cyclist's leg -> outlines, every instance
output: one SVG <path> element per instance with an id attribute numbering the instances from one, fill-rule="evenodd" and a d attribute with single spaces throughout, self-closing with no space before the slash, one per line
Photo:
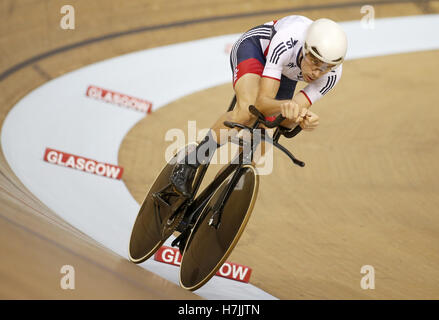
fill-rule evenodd
<path id="1" fill-rule="evenodd" d="M 265 59 L 259 42 L 259 38 L 245 35 L 236 42 L 232 49 L 230 60 L 234 78 L 234 87 L 237 99 L 237 104 L 233 111 L 224 114 L 216 121 L 207 134 L 192 153 L 188 154 L 185 158 L 184 163 L 186 164 L 191 163 L 191 165 L 177 165 L 174 170 L 171 176 L 171 181 L 178 191 L 186 196 L 190 194 L 191 190 L 191 182 L 195 175 L 195 170 L 202 164 L 209 163 L 218 147 L 227 142 L 230 135 L 228 128 L 224 126 L 223 121 L 229 121 L 238 122 L 244 124 L 250 124 L 253 118 L 248 110 L 248 106 L 255 103 L 259 87 L 259 82 L 265 63 Z"/>
<path id="2" fill-rule="evenodd" d="M 225 143 L 229 134 L 227 131 L 228 127 L 224 126 L 224 121 L 228 121 L 240 123 L 246 125 L 250 125 L 254 121 L 254 117 L 248 110 L 248 105 L 254 105 L 257 97 L 259 87 L 260 75 L 253 73 L 247 73 L 239 78 L 234 87 L 234 89 L 237 100 L 235 107 L 232 111 L 226 112 L 221 116 L 217 120 L 211 128 L 215 133 L 217 141 L 221 144 Z"/>
<path id="3" fill-rule="evenodd" d="M 259 83 L 265 63 L 265 59 L 257 37 L 248 37 L 244 36 L 235 43 L 232 49 L 230 59 L 230 63 L 233 74 L 233 81 L 237 102 L 234 109 L 230 112 L 226 112 L 217 119 L 206 136 L 200 143 L 197 148 L 197 163 L 209 162 L 217 148 L 227 142 L 231 134 L 228 127 L 224 126 L 224 121 L 229 121 L 236 122 L 248 125 L 253 121 L 254 117 L 248 110 L 248 106 L 255 103 L 259 88 Z"/>
<path id="4" fill-rule="evenodd" d="M 254 121 L 254 116 L 248 110 L 248 106 L 255 104 L 259 88 L 259 84 L 266 60 L 260 42 L 259 36 L 251 36 L 244 34 L 234 45 L 231 51 L 230 58 L 230 64 L 233 75 L 233 86 L 237 101 L 234 109 L 222 115 L 215 123 L 212 127 L 217 137 L 217 141 L 223 142 L 230 134 L 221 133 L 221 129 L 228 129 L 223 124 L 224 121 L 228 121 L 237 122 L 242 124 L 249 125 Z"/>

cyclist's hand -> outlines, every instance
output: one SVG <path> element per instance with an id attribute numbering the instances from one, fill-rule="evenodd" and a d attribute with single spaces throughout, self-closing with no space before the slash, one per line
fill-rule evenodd
<path id="1" fill-rule="evenodd" d="M 292 100 L 281 104 L 281 112 L 284 117 L 291 121 L 295 123 L 300 123 L 304 118 L 307 112 L 307 109 L 303 107 L 302 108 L 294 101 Z"/>
<path id="2" fill-rule="evenodd" d="M 314 129 L 318 126 L 319 122 L 319 116 L 316 114 L 308 110 L 304 118 L 300 123 L 301 128 L 304 130 L 310 131 Z"/>

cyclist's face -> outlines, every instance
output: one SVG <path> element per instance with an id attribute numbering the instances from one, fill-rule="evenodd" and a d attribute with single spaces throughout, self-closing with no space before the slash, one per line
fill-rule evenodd
<path id="1" fill-rule="evenodd" d="M 310 53 L 306 53 L 302 61 L 302 73 L 305 81 L 307 82 L 311 82 L 315 80 L 330 71 L 330 70 L 336 66 L 328 64 L 321 61 L 315 57 Z"/>

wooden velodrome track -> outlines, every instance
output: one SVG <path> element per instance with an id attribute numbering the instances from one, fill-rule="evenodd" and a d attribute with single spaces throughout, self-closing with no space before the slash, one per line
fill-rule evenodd
<path id="1" fill-rule="evenodd" d="M 321 125 L 315 132 L 302 134 L 293 141 L 283 142 L 308 164 L 303 170 L 294 166 L 280 153 L 275 153 L 275 169 L 272 175 L 261 177 L 260 194 L 249 225 L 229 260 L 253 267 L 252 283 L 280 299 L 439 299 L 439 199 L 438 195 L 439 119 L 437 91 L 438 51 L 430 51 L 348 61 L 344 65 L 343 77 L 334 91 L 311 108 L 321 116 Z M 252 1 L 184 0 L 118 1 L 114 0 L 72 1 L 76 11 L 76 30 L 60 30 L 60 1 L 2 0 L 0 4 L 0 102 L 0 120 L 2 124 L 10 109 L 26 94 L 49 80 L 89 64 L 130 52 L 173 43 L 244 31 L 255 25 L 290 14 L 302 14 L 314 19 L 324 16 L 340 21 L 361 19 L 361 2 L 343 0 L 297 1 Z M 0 167 L 0 299 L 52 299 L 98 298 L 134 299 L 193 299 L 198 297 L 114 254 L 63 221 L 30 193 L 15 176 L 1 154 Z M 163 156 L 144 156 L 153 149 L 155 155 L 165 151 L 164 134 L 169 128 L 187 128 L 187 120 L 196 120 L 198 128 L 209 127 L 225 109 L 233 94 L 229 84 L 193 94 L 177 101 L 143 119 L 126 136 L 119 153 L 119 164 L 125 168 L 125 183 L 137 201 L 143 200 L 144 193 L 163 164 Z M 413 15 L 439 12 L 439 1 L 371 1 L 377 17 Z M 60 290 L 60 267 L 67 264 L 74 265 L 77 272 L 77 289 Z M 372 265 L 376 271 L 375 290 L 361 290 L 362 265 Z"/>

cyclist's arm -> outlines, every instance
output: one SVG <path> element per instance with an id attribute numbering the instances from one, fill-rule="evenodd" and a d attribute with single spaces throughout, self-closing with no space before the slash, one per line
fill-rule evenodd
<path id="1" fill-rule="evenodd" d="M 341 77 L 342 73 L 342 64 L 335 69 L 329 72 L 314 81 L 310 83 L 302 90 L 305 95 L 309 98 L 310 102 L 314 103 L 321 99 L 325 95 L 333 89 L 339 81 Z"/>
<path id="2" fill-rule="evenodd" d="M 292 100 L 275 100 L 280 84 L 279 80 L 266 77 L 262 77 L 260 82 L 260 86 L 255 106 L 265 114 L 268 115 L 280 113 L 282 104 L 291 102 L 298 105 L 300 111 L 304 108 L 308 109 L 311 105 L 310 101 L 307 97 L 305 93 L 301 91 L 295 94 Z"/>
<path id="3" fill-rule="evenodd" d="M 312 104 L 304 97 L 304 93 L 297 94 L 292 100 L 276 100 L 275 98 L 279 89 L 283 66 L 286 65 L 293 54 L 293 48 L 286 45 L 285 42 L 291 38 L 291 29 L 284 29 L 277 32 L 271 41 L 267 55 L 267 59 L 259 86 L 258 94 L 255 105 L 260 111 L 267 115 L 271 115 L 282 112 L 281 108 L 284 103 L 293 103 L 297 109 L 301 110 L 306 107 L 307 108 Z"/>

